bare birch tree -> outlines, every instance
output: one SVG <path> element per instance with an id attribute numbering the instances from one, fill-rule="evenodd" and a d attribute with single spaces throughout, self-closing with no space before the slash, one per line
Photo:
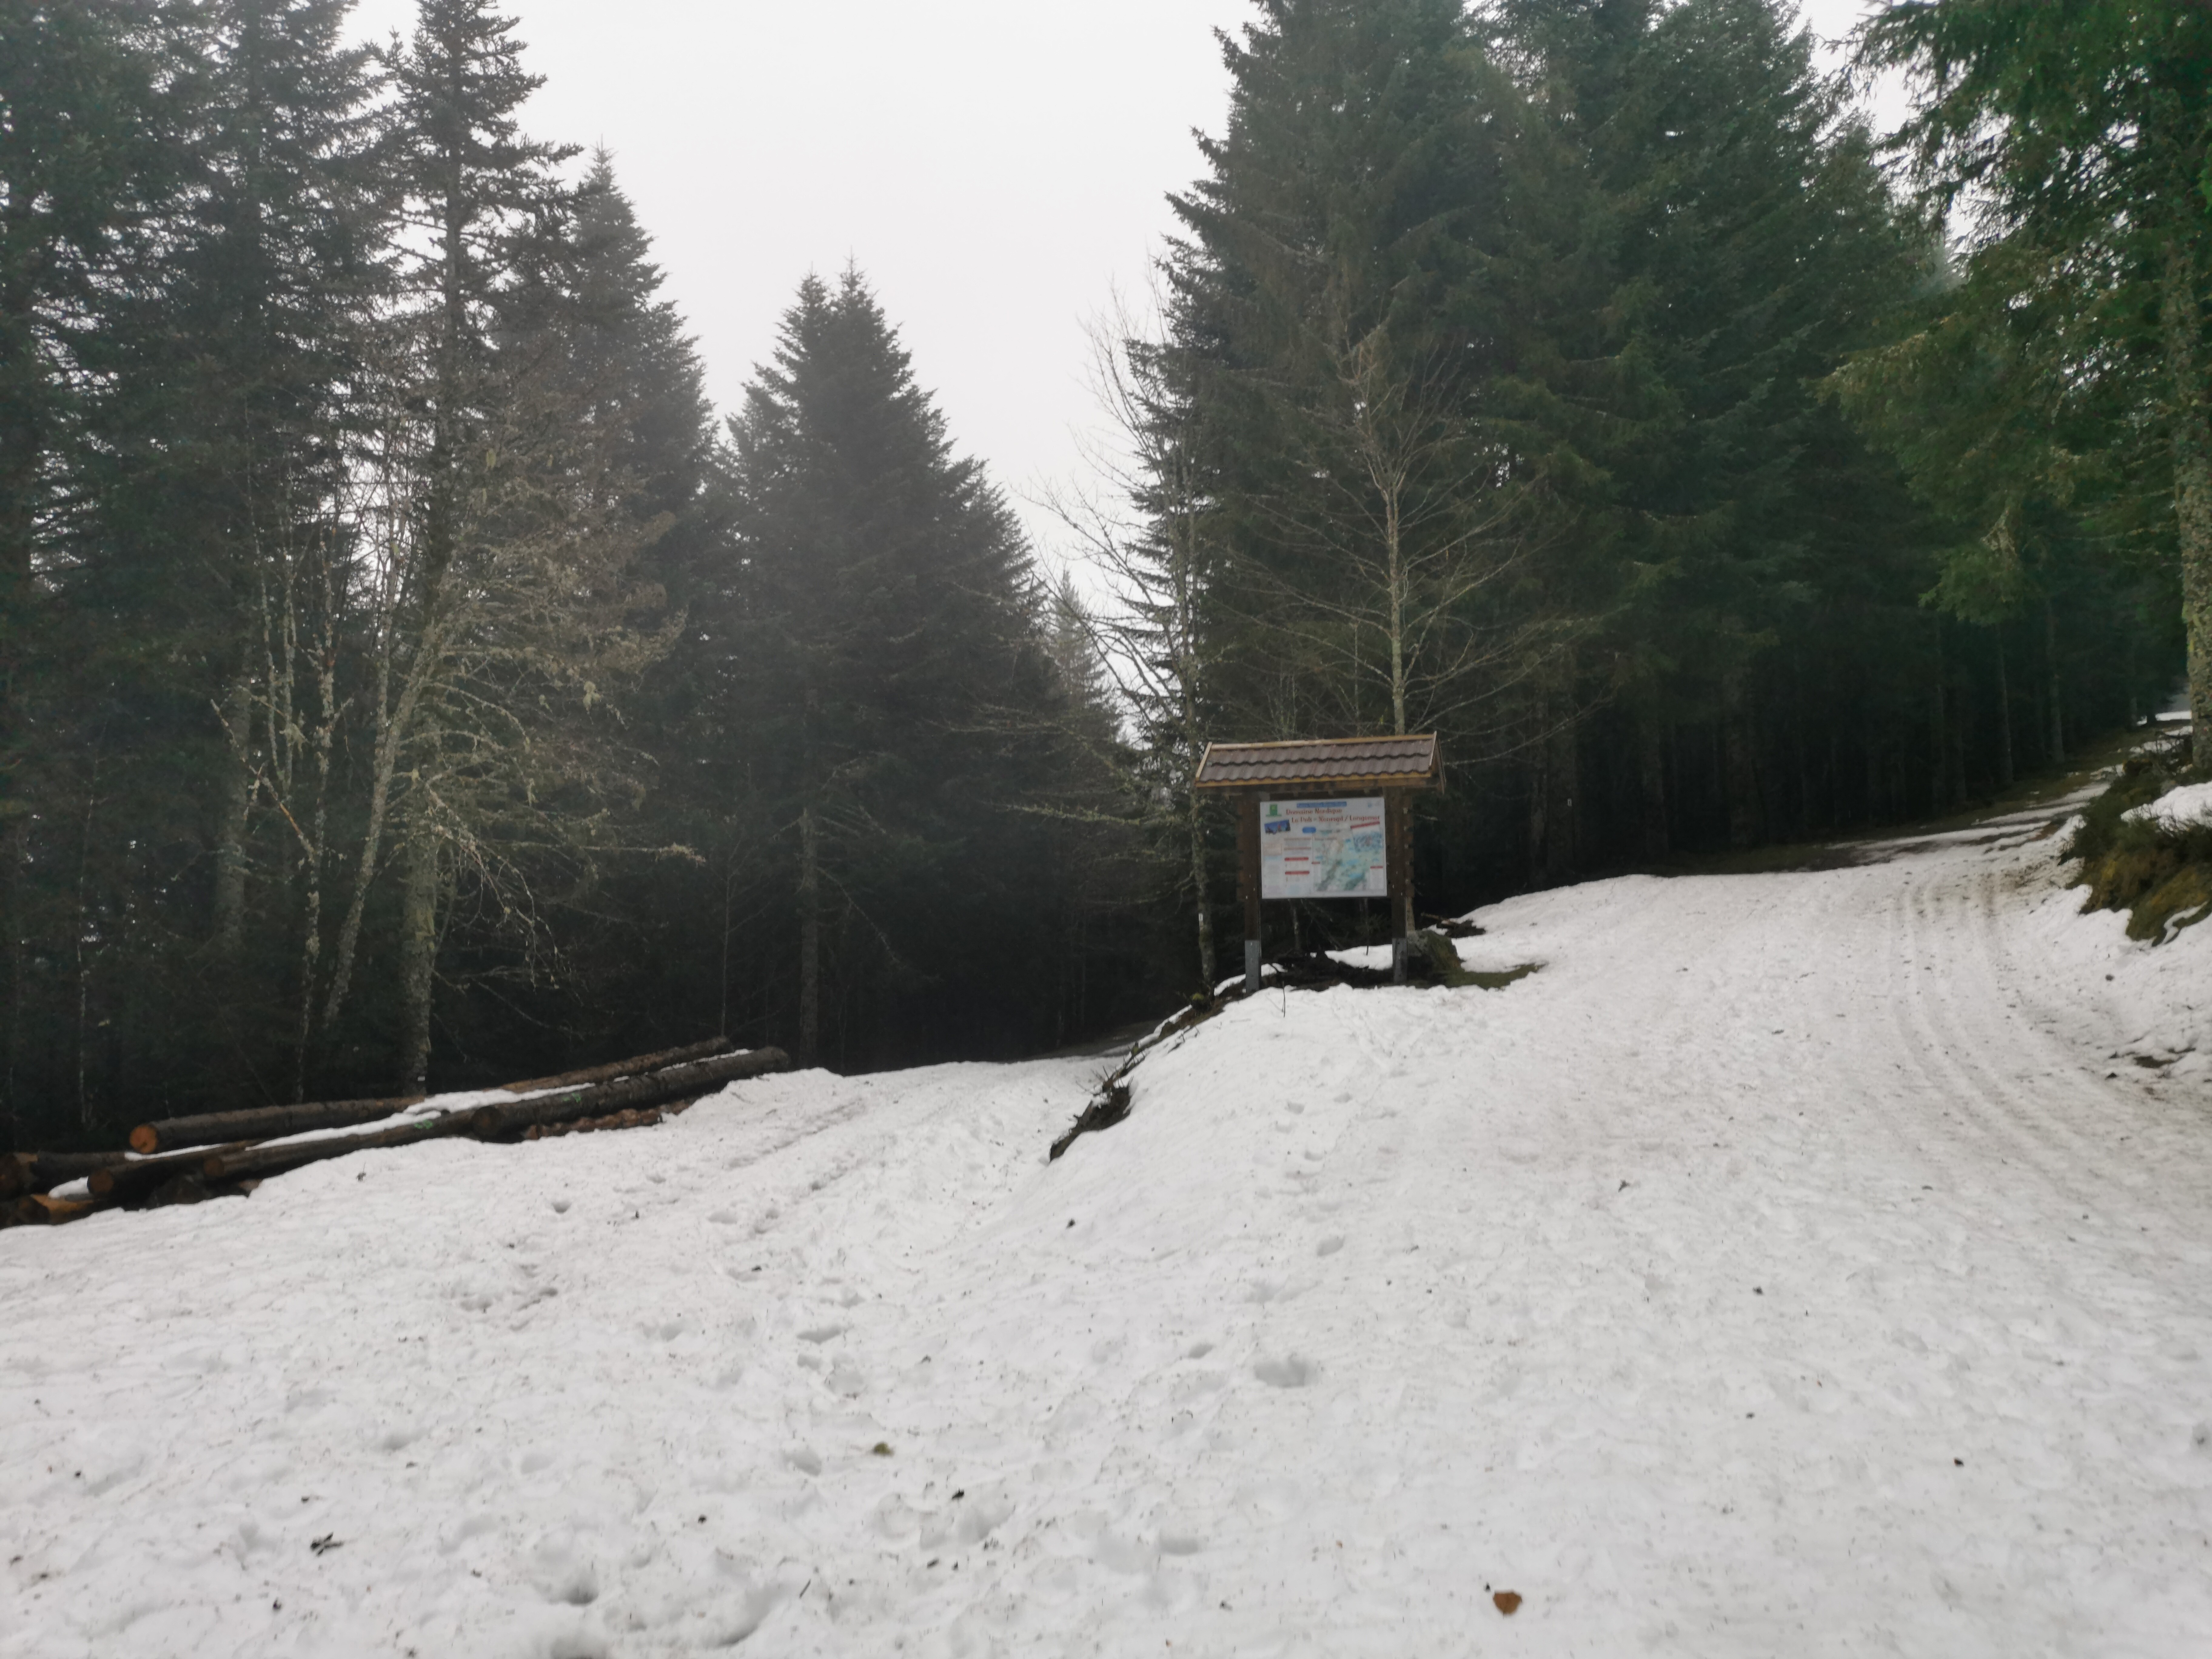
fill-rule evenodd
<path id="1" fill-rule="evenodd" d="M 1167 338 L 1158 319 L 1139 322 L 1120 302 L 1091 331 L 1091 385 L 1107 430 L 1083 446 L 1095 483 L 1088 491 L 1048 493 L 1044 503 L 1073 535 L 1103 592 L 1103 602 L 1072 609 L 1135 728 L 1137 770 L 1126 778 L 1139 820 L 1175 848 L 1170 860 L 1181 866 L 1177 884 L 1194 903 L 1200 975 L 1208 988 L 1218 981 L 1218 956 L 1210 900 L 1207 804 L 1191 786 L 1207 736 L 1205 726 L 1209 676 L 1218 647 L 1209 637 L 1205 609 L 1212 566 L 1197 412 L 1171 377 Z"/>
<path id="2" fill-rule="evenodd" d="M 1389 319 L 1366 324 L 1352 278 L 1339 273 L 1322 284 L 1284 362 L 1255 381 L 1274 409 L 1285 459 L 1280 488 L 1256 494 L 1250 504 L 1265 537 L 1239 559 L 1236 577 L 1256 614 L 1295 645 L 1291 654 L 1316 671 L 1306 690 L 1334 698 L 1337 720 L 1357 732 L 1380 725 L 1394 735 L 1448 726 L 1504 733 L 1514 701 L 1507 696 L 1544 656 L 1557 630 L 1521 582 L 1540 547 L 1530 483 L 1512 449 L 1470 410 L 1462 342 L 1431 334 L 1407 342 Z"/>

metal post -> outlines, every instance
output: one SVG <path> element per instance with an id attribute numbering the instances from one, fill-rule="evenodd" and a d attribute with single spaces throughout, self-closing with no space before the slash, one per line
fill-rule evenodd
<path id="1" fill-rule="evenodd" d="M 1239 888 L 1243 907 L 1245 983 L 1248 992 L 1255 993 L 1260 989 L 1262 949 L 1261 841 L 1258 795 L 1248 793 L 1238 799 Z"/>

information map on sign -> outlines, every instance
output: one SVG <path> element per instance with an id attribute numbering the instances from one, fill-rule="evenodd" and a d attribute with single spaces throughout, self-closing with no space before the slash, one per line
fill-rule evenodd
<path id="1" fill-rule="evenodd" d="M 1380 797 L 1304 801 L 1264 801 L 1261 802 L 1261 896 L 1266 899 L 1388 896 L 1383 800 Z"/>

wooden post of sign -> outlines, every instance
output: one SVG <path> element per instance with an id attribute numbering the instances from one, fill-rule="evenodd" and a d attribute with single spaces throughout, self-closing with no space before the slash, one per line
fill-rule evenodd
<path id="1" fill-rule="evenodd" d="M 1246 989 L 1255 994 L 1260 988 L 1261 954 L 1261 887 L 1260 810 L 1257 794 L 1246 793 L 1238 801 L 1239 888 L 1244 917 L 1244 964 Z"/>
<path id="2" fill-rule="evenodd" d="M 1410 812 L 1406 790 L 1391 788 L 1385 791 L 1386 875 L 1392 939 L 1393 982 L 1404 984 L 1407 973 L 1407 957 L 1413 934 L 1413 875 L 1411 866 Z"/>

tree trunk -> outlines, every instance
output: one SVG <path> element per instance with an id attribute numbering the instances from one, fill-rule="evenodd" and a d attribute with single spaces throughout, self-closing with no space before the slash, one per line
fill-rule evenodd
<path id="1" fill-rule="evenodd" d="M 2044 604 L 2045 640 L 2047 676 L 2047 758 L 2053 766 L 2062 763 L 2065 757 L 2062 685 L 2057 647 L 2057 634 L 2054 606 L 2046 596 Z"/>
<path id="2" fill-rule="evenodd" d="M 402 1097 L 326 1102 L 235 1109 L 152 1121 L 134 1127 L 128 1138 L 131 1150 L 149 1158 L 188 1148 L 206 1149 L 223 1143 L 258 1141 L 378 1121 L 394 1115 L 422 1100 L 420 1095 Z"/>
<path id="3" fill-rule="evenodd" d="M 428 665 L 443 646 L 428 628 L 405 676 L 397 705 L 390 702 L 390 650 L 380 657 L 374 695 L 378 726 L 368 807 L 350 900 L 338 933 L 330 987 L 320 1018 L 326 1042 L 346 1002 L 370 888 L 379 871 L 379 859 L 398 768 L 403 749 L 411 737 L 428 677 Z"/>
<path id="4" fill-rule="evenodd" d="M 6 999 L 0 1011 L 5 1038 L 0 1054 L 0 1136 L 10 1146 L 20 1144 L 21 1116 L 18 1101 L 17 1061 L 22 1051 L 23 959 L 21 872 L 27 849 L 27 819 L 21 816 L 7 825 L 4 843 L 5 868 L 0 870 L 0 926 L 7 930 L 0 941 L 0 969 L 4 969 L 5 979 L 0 993 Z"/>
<path id="5" fill-rule="evenodd" d="M 1196 902 L 1198 945 L 1201 968 L 1201 983 L 1208 996 L 1219 981 L 1217 951 L 1211 906 L 1202 803 L 1194 790 L 1188 802 L 1188 817 L 1190 872 Z"/>
<path id="6" fill-rule="evenodd" d="M 1578 740 L 1573 706 L 1574 673 L 1571 656 L 1564 656 L 1538 672 L 1534 687 L 1534 738 L 1531 766 L 1528 823 L 1529 872 L 1531 881 L 1540 886 L 1557 885 L 1571 878 L 1575 866 L 1576 840 L 1575 803 L 1579 768 Z"/>
<path id="7" fill-rule="evenodd" d="M 1939 625 L 1936 672 L 1931 689 L 1930 719 L 1930 817 L 1941 816 L 1950 804 L 1948 797 L 1948 701 L 1946 678 L 1947 671 Z"/>
<path id="8" fill-rule="evenodd" d="M 1528 879 L 1533 886 L 1542 886 L 1551 829 L 1549 816 L 1551 795 L 1548 776 L 1549 744 L 1540 738 L 1532 751 L 1529 763 L 1527 826 Z M 1540 720 L 1543 706 L 1540 697 L 1538 707 Z"/>
<path id="9" fill-rule="evenodd" d="M 1401 517 L 1401 503 L 1399 490 L 1394 488 L 1384 490 L 1385 526 L 1389 593 L 1389 673 L 1394 736 L 1407 736 L 1408 665 L 1406 645 L 1408 582 Z"/>
<path id="10" fill-rule="evenodd" d="M 46 435 L 38 415 L 38 401 L 44 391 L 29 292 L 11 284 L 0 305 L 0 356 L 17 380 L 0 404 L 0 779 L 11 786 L 0 794 L 12 806 L 19 792 L 15 781 L 23 757 L 19 702 L 26 684 L 23 643 L 33 637 L 31 622 L 36 592 L 33 581 L 33 554 L 42 480 L 43 448 Z"/>
<path id="11" fill-rule="evenodd" d="M 76 890 L 76 911 L 72 945 L 76 1006 L 74 1042 L 75 1095 L 80 1127 L 89 1130 L 93 1123 L 87 1073 L 89 972 L 85 940 L 93 933 L 89 903 L 90 838 L 97 801 L 98 769 L 96 757 L 88 775 L 81 826 L 80 858 Z"/>
<path id="12" fill-rule="evenodd" d="M 234 962 L 243 940 L 246 884 L 246 833 L 254 787 L 254 776 L 250 760 L 252 716 L 252 682 L 242 668 L 234 679 L 225 698 L 223 717 L 230 752 L 230 767 L 223 786 L 223 797 L 216 840 L 213 938 L 218 955 L 226 962 Z"/>
<path id="13" fill-rule="evenodd" d="M 1960 675 L 1949 682 L 1947 698 L 1946 787 L 1949 802 L 1955 808 L 1967 799 L 1966 770 L 1967 737 L 1975 721 L 1971 682 Z"/>
<path id="14" fill-rule="evenodd" d="M 431 1005 L 437 946 L 441 858 L 438 842 L 428 824 L 413 823 L 402 855 L 402 908 L 399 943 L 402 1024 L 398 1085 L 401 1093 L 425 1094 L 431 1045 Z"/>
<path id="15" fill-rule="evenodd" d="M 1646 717 L 1638 720 L 1637 732 L 1639 761 L 1643 853 L 1646 859 L 1664 859 L 1670 851 L 1665 768 L 1666 729 L 1654 718 Z"/>
<path id="16" fill-rule="evenodd" d="M 2207 394 L 2198 359 L 2202 320 L 2197 289 L 2198 271 L 2189 237 L 2177 234 L 2168 246 L 2164 295 L 2166 349 L 2175 394 L 2172 440 L 2184 622 L 2186 631 L 2189 699 L 2192 726 L 2191 759 L 2197 770 L 2212 770 L 2212 421 L 2208 421 Z"/>
<path id="17" fill-rule="evenodd" d="M 702 1042 L 628 1058 L 571 1072 L 500 1085 L 503 1092 L 520 1094 L 537 1092 L 550 1089 L 596 1085 L 717 1057 L 732 1047 L 727 1037 L 719 1036 Z"/>
<path id="18" fill-rule="evenodd" d="M 814 1064 L 819 1054 L 820 1018 L 820 884 L 818 828 L 811 803 L 803 808 L 800 816 L 800 866 L 798 893 L 799 930 L 799 1059 L 803 1064 Z"/>
<path id="19" fill-rule="evenodd" d="M 1729 674 L 1723 684 L 1723 736 L 1729 842 L 1732 848 L 1749 848 L 1760 838 L 1761 817 L 1751 720 L 1741 672 Z"/>
<path id="20" fill-rule="evenodd" d="M 0 875 L 0 973 L 4 973 L 5 1028 L 0 1058 L 0 1133 L 12 1139 L 18 1119 L 17 1075 L 25 978 L 23 861 L 28 848 L 21 704 L 27 682 L 23 646 L 33 635 L 33 552 L 46 433 L 39 416 L 40 393 L 32 289 L 18 280 L 0 293 L 0 358 L 17 379 L 9 397 L 0 398 L 0 830 L 5 830 L 8 866 Z"/>
<path id="21" fill-rule="evenodd" d="M 1999 779 L 2002 788 L 2009 789 L 2014 781 L 2015 772 L 2011 705 L 2002 628 L 1994 629 L 1999 722 Z"/>
<path id="22" fill-rule="evenodd" d="M 1802 671 L 1796 671 L 1792 678 L 1792 726 L 1797 786 L 1797 803 L 1799 816 L 1794 832 L 1795 839 L 1809 838 L 1814 817 L 1810 752 L 1806 732 L 1804 687 Z"/>
<path id="23" fill-rule="evenodd" d="M 1863 714 L 1861 738 L 1864 767 L 1864 796 L 1863 821 L 1870 824 L 1882 822 L 1884 815 L 1883 772 L 1878 726 L 1870 709 Z"/>
<path id="24" fill-rule="evenodd" d="M 1548 751 L 1544 773 L 1551 797 L 1547 813 L 1548 835 L 1544 851 L 1544 872 L 1547 885 L 1560 884 L 1573 879 L 1577 866 L 1577 802 L 1579 775 L 1579 729 L 1571 713 L 1562 712 L 1546 746 Z"/>

